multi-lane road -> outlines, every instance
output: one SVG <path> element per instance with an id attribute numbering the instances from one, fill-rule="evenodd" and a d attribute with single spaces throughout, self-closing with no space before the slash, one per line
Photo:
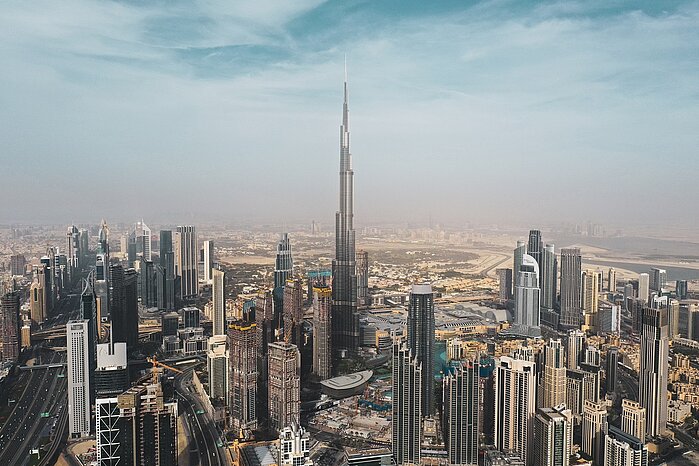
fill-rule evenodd
<path id="1" fill-rule="evenodd" d="M 23 465 L 29 463 L 31 450 L 39 447 L 43 434 L 49 435 L 51 427 L 55 422 L 57 432 L 61 432 L 60 425 L 67 402 L 67 380 L 64 367 L 31 370 L 23 379 L 23 390 L 21 394 L 14 402 L 14 407 L 7 420 L 0 429 L 0 465 Z M 29 358 L 45 364 L 64 363 L 66 358 L 65 353 L 55 352 L 44 344 L 40 344 L 27 349 Z M 57 322 L 64 323 L 69 319 L 79 317 L 79 295 L 69 295 L 58 304 L 57 312 L 63 314 Z M 52 441 L 62 441 L 55 435 Z"/>
<path id="2" fill-rule="evenodd" d="M 183 411 L 189 442 L 189 465 L 214 466 L 230 465 L 227 449 L 223 440 L 213 420 L 205 410 L 192 384 L 192 374 L 193 368 L 190 367 L 175 378 L 175 386 L 176 396 L 179 402 L 179 408 Z"/>

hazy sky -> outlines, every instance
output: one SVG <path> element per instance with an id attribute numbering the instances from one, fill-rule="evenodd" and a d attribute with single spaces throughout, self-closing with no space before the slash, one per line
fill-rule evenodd
<path id="1" fill-rule="evenodd" d="M 699 192 L 699 1 L 565 1 L 561 2 L 487 1 L 376 1 L 164 0 L 160 1 L 8 0 L 0 3 L 0 151 L 3 175 L 0 185 L 0 222 L 123 221 L 177 221 L 199 212 L 202 218 L 231 220 L 320 221 L 331 227 L 337 205 L 338 146 L 344 54 L 349 66 L 351 126 L 356 186 L 356 216 L 358 224 L 400 219 L 445 222 L 547 222 L 564 221 L 697 223 Z"/>

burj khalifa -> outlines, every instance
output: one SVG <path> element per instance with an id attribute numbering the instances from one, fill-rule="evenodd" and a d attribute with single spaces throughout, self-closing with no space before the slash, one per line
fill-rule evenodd
<path id="1" fill-rule="evenodd" d="M 343 112 L 342 123 L 340 127 L 340 172 L 339 209 L 336 213 L 336 252 L 332 267 L 333 280 L 332 285 L 332 329 L 331 342 L 333 351 L 337 354 L 342 355 L 346 351 L 350 353 L 356 351 L 359 343 L 359 322 L 357 312 L 357 284 L 355 250 L 355 232 L 353 224 L 353 211 L 354 199 L 352 159 L 350 151 L 347 72 L 345 71 Z"/>

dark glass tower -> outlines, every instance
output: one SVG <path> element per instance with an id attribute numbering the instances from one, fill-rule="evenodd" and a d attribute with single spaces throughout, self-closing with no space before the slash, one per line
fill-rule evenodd
<path id="1" fill-rule="evenodd" d="M 435 405 L 434 400 L 434 351 L 435 333 L 434 300 L 431 285 L 427 284 L 412 285 L 407 322 L 408 348 L 422 366 L 421 384 L 422 400 L 422 416 L 428 416 L 434 414 Z"/>
<path id="2" fill-rule="evenodd" d="M 356 351 L 359 341 L 359 325 L 357 313 L 357 286 L 355 244 L 355 231 L 353 225 L 353 174 L 350 147 L 350 140 L 348 106 L 348 91 L 347 80 L 345 76 L 344 87 L 343 117 L 340 129 L 340 203 L 339 210 L 336 214 L 336 254 L 332 266 L 333 283 L 332 288 L 333 301 L 332 312 L 332 347 L 338 350 Z"/>

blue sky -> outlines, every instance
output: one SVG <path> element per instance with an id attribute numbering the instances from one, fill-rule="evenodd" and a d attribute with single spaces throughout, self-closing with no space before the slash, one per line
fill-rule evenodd
<path id="1" fill-rule="evenodd" d="M 529 223 L 581 222 L 697 224 L 699 137 L 699 2 L 523 1 L 251 1 L 10 1 L 0 3 L 0 152 L 6 174 L 1 187 L 0 221 L 97 221 L 100 217 L 126 221 L 142 218 L 156 222 L 192 218 L 289 222 L 317 220 L 331 226 L 337 205 L 338 142 L 344 55 L 349 65 L 351 125 L 356 185 L 357 223 L 404 220 L 411 221 Z"/>

